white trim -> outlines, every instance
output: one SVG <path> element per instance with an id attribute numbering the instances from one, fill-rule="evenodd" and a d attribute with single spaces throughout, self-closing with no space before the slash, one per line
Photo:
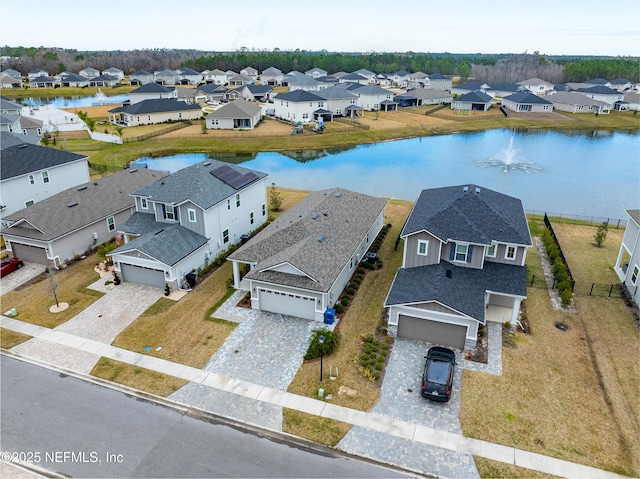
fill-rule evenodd
<path id="1" fill-rule="evenodd" d="M 188 208 L 187 211 L 188 221 L 192 223 L 196 223 L 197 221 L 197 219 L 196 210 L 192 208 Z"/>
<path id="2" fill-rule="evenodd" d="M 427 240 L 422 239 L 418 239 L 417 244 L 417 250 L 416 254 L 422 256 L 427 256 L 428 254 L 429 241 Z M 424 252 L 421 252 L 421 246 L 424 245 Z"/>
<path id="3" fill-rule="evenodd" d="M 517 257 L 517 245 L 509 244 L 507 244 L 505 250 L 504 259 L 511 260 L 515 260 Z M 513 248 L 513 256 L 511 257 L 509 256 L 509 252 L 510 248 Z"/>
<path id="4" fill-rule="evenodd" d="M 453 262 L 463 263 L 467 263 L 468 253 L 469 255 L 469 249 L 470 243 L 456 242 L 455 243 L 455 248 L 453 258 Z M 465 259 L 461 260 L 457 258 L 458 252 L 457 250 L 459 246 L 465 246 L 466 248 L 465 252 L 464 253 L 464 258 Z"/>
<path id="5" fill-rule="evenodd" d="M 498 244 L 496 243 L 491 243 L 493 244 L 487 246 L 485 252 L 485 256 L 491 258 L 496 258 L 497 254 Z M 490 249 L 494 247 L 493 254 L 490 253 Z"/>

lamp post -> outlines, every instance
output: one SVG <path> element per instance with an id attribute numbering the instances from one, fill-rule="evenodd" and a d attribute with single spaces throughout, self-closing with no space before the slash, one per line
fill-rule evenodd
<path id="1" fill-rule="evenodd" d="M 320 359 L 320 382 L 324 381 L 323 380 L 323 344 L 325 340 L 325 336 L 324 335 L 320 335 L 318 339 L 318 341 L 320 345 L 320 350 L 321 354 Z"/>

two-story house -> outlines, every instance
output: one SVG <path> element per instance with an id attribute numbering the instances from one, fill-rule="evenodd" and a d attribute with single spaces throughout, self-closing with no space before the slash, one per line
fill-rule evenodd
<path id="1" fill-rule="evenodd" d="M 626 210 L 629 218 L 621 244 L 614 269 L 620 280 L 627 289 L 636 304 L 640 304 L 640 222 L 640 209 Z"/>
<path id="2" fill-rule="evenodd" d="M 64 190 L 86 182 L 90 179 L 87 161 L 87 156 L 51 148 L 26 143 L 22 135 L 14 135 L 8 132 L 0 132 L 0 138 L 2 165 L 0 172 L 0 213 L 3 218 L 8 215 L 56 194 Z"/>
<path id="3" fill-rule="evenodd" d="M 277 94 L 274 98 L 274 117 L 294 123 L 300 122 L 307 123 L 315 120 L 314 112 L 325 109 L 326 100 L 318 94 L 300 89 L 284 93 Z"/>
<path id="4" fill-rule="evenodd" d="M 148 72 L 144 70 L 140 69 L 130 74 L 130 83 L 132 86 L 137 85 L 145 85 L 154 82 L 154 77 L 153 73 Z"/>
<path id="5" fill-rule="evenodd" d="M 129 92 L 130 104 L 134 104 L 145 100 L 156 99 L 177 99 L 177 92 L 175 87 L 166 87 L 157 83 L 147 83 Z"/>
<path id="6" fill-rule="evenodd" d="M 424 341 L 463 350 L 474 345 L 478 334 L 478 327 L 489 321 L 516 323 L 521 301 L 526 298 L 527 283 L 525 261 L 527 249 L 533 246 L 521 200 L 475 185 L 462 185 L 423 190 L 415 204 L 400 235 L 404 240 L 402 265 L 397 273 L 385 302 L 389 310 L 388 330 L 390 336 Z"/>
<path id="7" fill-rule="evenodd" d="M 221 253 L 242 240 L 267 221 L 266 178 L 267 174 L 216 160 L 209 160 L 180 170 L 132 193 L 135 200 L 135 213 L 119 230 L 125 243 L 110 253 L 116 270 L 120 274 L 122 280 L 162 288 L 168 283 L 173 290 L 181 285 L 186 275 L 213 260 Z"/>
<path id="8" fill-rule="evenodd" d="M 227 258 L 233 262 L 234 288 L 250 292 L 252 308 L 322 322 L 326 310 L 334 305 L 383 226 L 386 200 L 339 188 L 334 188 L 310 193 Z M 249 265 L 249 270 L 243 277 L 240 265 Z"/>
<path id="9" fill-rule="evenodd" d="M 368 111 L 387 110 L 396 109 L 398 103 L 393 101 L 394 96 L 393 92 L 380 87 L 376 85 L 366 85 L 350 90 L 350 91 L 358 96 L 357 105 Z"/>
<path id="10" fill-rule="evenodd" d="M 284 79 L 284 75 L 282 71 L 274 67 L 270 67 L 264 70 L 263 70 L 260 76 L 260 80 L 261 84 L 265 85 L 278 86 L 282 85 L 283 79 Z"/>

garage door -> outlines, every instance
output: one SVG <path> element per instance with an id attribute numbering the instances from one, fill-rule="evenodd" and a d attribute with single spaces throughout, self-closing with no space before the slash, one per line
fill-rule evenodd
<path id="1" fill-rule="evenodd" d="M 399 315 L 398 324 L 398 337 L 423 341 L 444 346 L 460 349 L 464 349 L 465 340 L 467 328 L 464 326 L 417 318 L 403 315 Z"/>
<path id="2" fill-rule="evenodd" d="M 32 262 L 34 263 L 48 265 L 49 261 L 46 256 L 46 252 L 44 248 L 21 244 L 11 243 L 13 254 L 14 256 L 19 258 L 25 262 Z"/>
<path id="3" fill-rule="evenodd" d="M 122 279 L 124 282 L 128 282 L 146 285 L 157 288 L 164 289 L 165 287 L 164 273 L 163 271 L 137 266 L 123 264 L 121 265 Z"/>
<path id="4" fill-rule="evenodd" d="M 284 293 L 262 289 L 259 289 L 259 302 L 261 310 L 279 313 L 307 319 L 315 319 L 315 299 L 299 295 Z"/>

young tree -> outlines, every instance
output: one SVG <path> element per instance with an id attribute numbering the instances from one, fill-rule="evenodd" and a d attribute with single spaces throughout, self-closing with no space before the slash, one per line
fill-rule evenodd
<path id="1" fill-rule="evenodd" d="M 272 211 L 280 211 L 282 204 L 282 199 L 280 194 L 276 188 L 275 183 L 272 183 L 270 195 L 270 206 Z"/>
<path id="2" fill-rule="evenodd" d="M 594 235 L 595 245 L 598 247 L 602 247 L 606 239 L 608 231 L 608 226 L 607 222 L 603 222 L 600 226 L 599 224 L 597 231 Z"/>

